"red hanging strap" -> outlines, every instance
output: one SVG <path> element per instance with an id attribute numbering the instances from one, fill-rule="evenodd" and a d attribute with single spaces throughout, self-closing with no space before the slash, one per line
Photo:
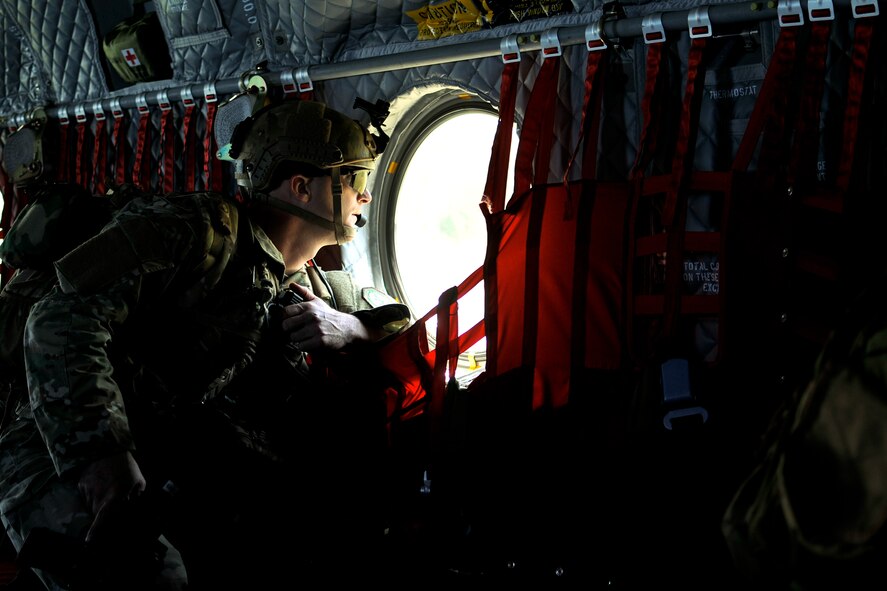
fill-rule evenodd
<path id="1" fill-rule="evenodd" d="M 508 60 L 504 63 L 500 87 L 499 118 L 492 146 L 491 156 L 481 209 L 482 213 L 488 217 L 492 213 L 504 210 L 506 195 L 506 186 L 509 164 L 517 89 L 516 85 L 519 68 L 519 60 Z M 485 329 L 487 337 L 487 371 L 496 374 L 496 364 L 495 355 L 489 355 L 490 350 L 494 348 L 498 337 L 498 287 L 495 281 L 485 283 Z M 488 239 L 485 260 L 484 273 L 486 277 L 496 276 L 496 259 L 499 237 L 496 233 L 500 226 L 488 226 Z"/>
<path id="2" fill-rule="evenodd" d="M 127 162 L 126 156 L 128 147 L 125 136 L 121 136 L 122 126 L 125 116 L 124 112 L 120 105 L 119 99 L 112 99 L 111 108 L 111 112 L 114 122 L 111 137 L 111 142 L 114 155 L 114 181 L 117 186 L 121 185 L 126 182 Z"/>
<path id="3" fill-rule="evenodd" d="M 182 167 L 185 174 L 185 190 L 190 192 L 197 190 L 196 183 L 196 168 L 197 164 L 196 151 L 196 142 L 192 132 L 191 126 L 196 103 L 189 88 L 185 88 L 182 92 L 182 98 L 184 109 L 182 124 L 182 144 L 184 148 L 185 157 Z"/>
<path id="4" fill-rule="evenodd" d="M 634 163 L 629 174 L 630 180 L 644 175 L 644 169 L 655 150 L 656 134 L 652 132 L 656 117 L 652 106 L 652 102 L 659 76 L 663 42 L 647 44 L 647 51 L 645 81 L 645 87 L 641 105 L 641 111 L 642 127 Z"/>
<path id="5" fill-rule="evenodd" d="M 850 71 L 844 118 L 841 158 L 838 168 L 837 187 L 844 194 L 849 188 L 858 131 L 860 110 L 865 79 L 866 67 L 868 61 L 873 33 L 873 18 L 857 18 L 854 22 L 854 40 L 851 58 Z"/>
<path id="6" fill-rule="evenodd" d="M 520 137 L 514 169 L 514 195 L 520 195 L 527 191 L 533 184 L 544 183 L 547 178 L 550 166 L 550 150 L 553 138 L 549 132 L 553 123 L 557 94 L 556 82 L 558 77 L 559 60 L 549 58 L 545 58 L 537 74 L 527 106 L 520 133 Z"/>
<path id="7" fill-rule="evenodd" d="M 698 117 L 698 102 L 699 72 L 707 37 L 698 37 L 693 40 L 688 56 L 687 76 L 680 122 L 670 178 L 670 185 L 666 192 L 666 198 L 662 214 L 663 225 L 667 230 L 667 243 L 666 258 L 664 334 L 668 337 L 676 336 L 678 321 L 681 309 L 681 290 L 684 256 L 687 197 L 686 192 L 681 190 L 686 173 L 686 157 L 691 139 L 696 135 L 690 132 Z"/>
<path id="8" fill-rule="evenodd" d="M 819 126 L 825 80 L 825 70 L 829 35 L 831 28 L 830 22 L 816 21 L 811 23 L 809 39 L 806 49 L 806 62 L 800 97 L 800 104 L 795 113 L 796 121 L 787 177 L 788 186 L 792 187 L 798 183 L 808 185 L 816 179 L 816 166 L 819 144 Z"/>
<path id="9" fill-rule="evenodd" d="M 107 141 L 106 122 L 107 118 L 100 101 L 93 105 L 93 110 L 95 121 L 95 134 L 94 149 L 92 159 L 93 166 L 92 173 L 92 183 L 91 187 L 93 191 L 100 195 L 105 193 L 107 189 Z"/>
<path id="10" fill-rule="evenodd" d="M 756 100 L 756 106 L 750 118 L 731 167 L 735 171 L 747 171 L 762 135 L 765 139 L 758 161 L 758 168 L 770 169 L 778 155 L 778 141 L 774 138 L 781 138 L 787 101 L 786 92 L 797 49 L 797 27 L 783 27 L 781 31 L 772 55 L 763 84 Z"/>
<path id="11" fill-rule="evenodd" d="M 483 200 L 491 211 L 499 211 L 503 209 L 505 204 L 506 183 L 509 165 L 517 88 L 516 80 L 519 67 L 519 61 L 509 61 L 504 64 L 500 85 L 499 108 L 499 116 L 497 130 L 494 137 L 488 174 L 484 192 Z"/>
<path id="12" fill-rule="evenodd" d="M 173 112 L 171 104 L 166 93 L 162 91 L 158 93 L 158 103 L 161 111 L 160 128 L 160 149 L 161 157 L 158 161 L 158 178 L 164 194 L 173 192 L 175 185 L 175 163 L 174 159 L 175 145 L 175 131 L 172 126 L 173 120 L 172 116 Z"/>
<path id="13" fill-rule="evenodd" d="M 88 179 L 84 176 L 83 157 L 84 146 L 85 144 L 86 124 L 87 120 L 84 105 L 77 105 L 74 110 L 77 127 L 76 132 L 76 138 L 74 166 L 74 179 L 76 184 L 84 187 L 88 185 Z"/>
<path id="14" fill-rule="evenodd" d="M 545 192 L 550 169 L 550 157 L 554 134 L 554 117 L 557 105 L 557 83 L 561 59 L 545 58 L 538 74 L 528 103 L 522 128 L 515 167 L 515 195 L 517 199 L 528 190 Z M 523 338 L 522 357 L 523 363 L 533 365 L 536 359 L 538 340 L 540 273 L 541 259 L 540 255 L 546 200 L 540 196 L 533 199 L 531 205 L 526 240 L 525 280 L 523 297 L 524 301 Z M 529 184 L 531 170 L 533 181 L 532 189 Z"/>
<path id="15" fill-rule="evenodd" d="M 132 175 L 133 183 L 141 189 L 146 191 L 150 189 L 150 174 L 149 167 L 144 165 L 146 160 L 150 160 L 149 124 L 151 116 L 144 95 L 140 95 L 136 97 L 136 103 L 137 109 L 140 115 L 139 122 L 137 140 L 134 158 Z M 143 170 L 146 171 L 147 181 L 143 176 Z"/>

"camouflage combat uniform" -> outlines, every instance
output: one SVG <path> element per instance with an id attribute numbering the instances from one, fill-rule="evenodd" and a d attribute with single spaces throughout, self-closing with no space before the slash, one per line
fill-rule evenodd
<path id="1" fill-rule="evenodd" d="M 20 549 L 30 529 L 40 526 L 81 538 L 92 519 L 77 492 L 78 473 L 92 461 L 125 450 L 132 451 L 151 487 L 167 481 L 185 489 L 181 496 L 209 514 L 228 510 L 228 503 L 257 482 L 257 467 L 264 459 L 262 429 L 229 424 L 230 407 L 216 404 L 218 400 L 234 406 L 229 390 L 253 399 L 254 408 L 294 388 L 301 372 L 310 371 L 301 352 L 288 356 L 293 373 L 229 389 L 236 376 L 247 375 L 269 340 L 268 306 L 285 280 L 328 289 L 322 296 L 349 312 L 372 307 L 341 275 L 330 283 L 315 268 L 285 279 L 283 258 L 265 234 L 232 202 L 213 194 L 191 194 L 172 197 L 137 198 L 126 205 L 102 231 L 55 263 L 59 283 L 32 308 L 24 337 L 29 397 L 19 401 L 11 421 L 0 437 L 0 515 L 14 545 Z M 405 309 L 399 305 L 380 321 L 392 321 L 393 332 L 406 324 Z M 196 524 L 210 537 L 229 520 L 206 518 Z M 213 489 L 232 491 L 215 502 L 203 502 Z M 219 470 L 228 474 L 224 483 L 206 484 Z M 254 458 L 237 446 L 259 450 Z M 191 518 L 188 507 L 174 514 Z M 230 455 L 244 453 L 240 465 Z M 215 458 L 204 462 L 205 451 Z M 248 473 L 237 475 L 241 465 Z"/>

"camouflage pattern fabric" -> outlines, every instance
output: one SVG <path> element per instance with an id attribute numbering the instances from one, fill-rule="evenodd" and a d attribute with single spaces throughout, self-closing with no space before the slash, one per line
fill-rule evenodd
<path id="1" fill-rule="evenodd" d="M 32 528 L 44 527 L 78 536 L 88 521 L 75 485 L 78 472 L 95 458 L 128 449 L 144 458 L 151 450 L 137 450 L 135 432 L 144 427 L 127 414 L 134 409 L 163 413 L 182 397 L 199 398 L 209 383 L 247 363 L 261 333 L 265 304 L 275 293 L 284 270 L 281 256 L 261 230 L 247 222 L 231 228 L 233 204 L 209 193 L 166 198 L 134 199 L 101 232 L 56 263 L 61 282 L 33 307 L 25 337 L 30 400 L 21 400 L 9 425 L 0 436 L 0 509 L 6 530 L 18 550 Z M 145 462 L 146 478 L 150 478 L 151 462 Z M 240 239 L 239 250 L 234 254 L 235 238 Z M 188 308 L 199 301 L 199 310 Z"/>
<path id="2" fill-rule="evenodd" d="M 166 197 L 134 196 L 99 233 L 54 262 L 58 283 L 32 307 L 24 335 L 29 393 L 18 401 L 10 423 L 0 436 L 0 518 L 18 550 L 31 530 L 40 526 L 77 537 L 91 521 L 76 490 L 76 480 L 83 467 L 103 456 L 129 449 L 137 460 L 151 488 L 167 478 L 192 485 L 214 497 L 197 501 L 211 528 L 235 518 L 238 495 L 254 495 L 259 477 L 281 491 L 275 472 L 258 474 L 274 454 L 266 453 L 262 429 L 232 419 L 221 401 L 251 398 L 245 406 L 267 411 L 267 398 L 298 391 L 299 371 L 256 379 L 255 359 L 267 348 L 267 306 L 279 291 L 285 270 L 281 255 L 262 230 L 240 214 L 236 204 L 217 195 L 201 193 Z M 328 302 L 355 297 L 330 286 L 319 269 L 286 278 L 306 286 Z M 170 552 L 170 574 L 159 588 L 178 584 L 181 567 Z M 215 474 L 237 474 L 241 481 L 209 482 Z M 393 316 L 409 320 L 408 309 L 395 303 Z M 319 408 L 305 416 L 317 425 L 317 413 L 328 411 Z M 238 375 L 245 384 L 230 386 Z M 278 522 L 262 512 L 268 525 Z M 286 504 L 297 506 L 288 491 Z M 321 400 L 314 391 L 304 399 Z M 344 406 L 337 416 L 353 411 Z M 367 421 L 354 411 L 356 422 Z M 207 454 L 215 456 L 200 466 Z M 371 308 L 367 301 L 355 307 Z M 181 537 L 170 538 L 178 547 Z"/>

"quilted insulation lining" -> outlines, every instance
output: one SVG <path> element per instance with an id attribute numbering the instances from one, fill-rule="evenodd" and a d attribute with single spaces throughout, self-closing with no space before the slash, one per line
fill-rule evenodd
<path id="1" fill-rule="evenodd" d="M 101 51 L 90 12 L 82 1 L 50 2 L 46 0 L 23 1 L 0 0 L 0 21 L 3 33 L 3 63 L 21 64 L 20 72 L 6 66 L 4 85 L 6 95 L 0 98 L 1 112 L 22 111 L 46 104 L 79 102 L 101 97 L 107 93 L 107 85 L 100 64 Z"/>

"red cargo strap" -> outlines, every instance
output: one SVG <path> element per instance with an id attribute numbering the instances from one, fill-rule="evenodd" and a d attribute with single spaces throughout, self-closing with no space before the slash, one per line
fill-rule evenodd
<path id="1" fill-rule="evenodd" d="M 86 121 L 87 121 L 84 108 L 78 105 L 75 109 L 75 120 L 77 124 L 76 135 L 77 140 L 75 148 L 74 171 L 74 179 L 76 184 L 85 187 L 88 185 L 88 179 L 84 177 L 83 158 L 83 151 L 85 143 Z"/>
<path id="2" fill-rule="evenodd" d="M 516 79 L 519 67 L 519 62 L 506 62 L 503 68 L 500 84 L 499 111 L 498 127 L 493 142 L 487 180 L 485 185 L 483 201 L 490 210 L 499 211 L 504 208 L 506 186 L 503 180 L 507 177 L 514 121 L 517 88 Z"/>
<path id="3" fill-rule="evenodd" d="M 138 112 L 140 114 L 136 147 L 133 166 L 132 177 L 133 182 L 136 186 L 145 191 L 150 190 L 150 169 L 145 164 L 150 161 L 150 151 L 149 124 L 151 115 L 146 102 L 144 96 L 136 98 Z"/>
<path id="4" fill-rule="evenodd" d="M 124 184 L 126 180 L 127 165 L 126 158 L 128 147 L 125 136 L 121 136 L 122 124 L 125 118 L 125 114 L 119 104 L 119 101 L 112 102 L 111 111 L 114 122 L 111 137 L 111 141 L 113 152 L 115 156 L 114 174 L 115 184 L 120 185 Z"/>
<path id="5" fill-rule="evenodd" d="M 92 189 L 98 194 L 104 194 L 107 189 L 107 146 L 106 115 L 101 109 L 101 105 L 96 105 L 94 109 L 94 114 L 96 122 L 94 148 L 92 160 L 93 165 L 92 184 Z"/>
<path id="6" fill-rule="evenodd" d="M 662 50 L 664 43 L 655 43 L 647 45 L 647 55 L 644 92 L 641 104 L 641 113 L 642 127 L 635 159 L 629 177 L 633 179 L 644 176 L 644 169 L 655 151 L 656 133 L 652 133 L 654 123 L 658 124 L 657 118 L 652 106 L 652 102 L 660 70 Z"/>
<path id="7" fill-rule="evenodd" d="M 516 80 L 520 62 L 511 61 L 504 64 L 500 85 L 500 95 L 498 124 L 492 147 L 490 163 L 481 208 L 485 215 L 503 210 L 505 206 L 506 181 L 508 173 L 517 90 Z M 497 312 L 498 290 L 496 282 L 485 284 L 485 327 L 488 351 L 498 337 L 496 316 Z M 490 243 L 499 237 L 488 236 L 488 251 L 486 257 L 491 260 L 486 264 L 485 274 L 495 273 L 495 258 L 492 252 Z M 496 359 L 488 354 L 486 370 L 495 375 L 496 371 Z"/>
<path id="8" fill-rule="evenodd" d="M 685 248 L 687 197 L 686 191 L 682 191 L 686 170 L 686 156 L 691 137 L 695 137 L 695 133 L 691 134 L 691 126 L 695 125 L 699 103 L 697 94 L 700 79 L 698 75 L 707 37 L 697 37 L 693 39 L 688 56 L 687 77 L 675 152 L 673 159 L 669 186 L 666 191 L 666 198 L 662 214 L 663 224 L 667 231 L 666 269 L 664 310 L 665 314 L 663 331 L 668 339 L 676 336 L 678 320 L 682 307 L 681 286 L 683 279 L 683 265 Z M 720 289 L 718 299 L 723 297 Z"/>
<path id="9" fill-rule="evenodd" d="M 197 190 L 196 183 L 196 168 L 197 164 L 196 151 L 196 142 L 192 132 L 191 126 L 193 115 L 195 108 L 195 102 L 190 93 L 183 97 L 184 110 L 182 122 L 182 134 L 185 157 L 183 165 L 183 169 L 185 173 L 185 191 L 191 192 Z"/>
<path id="10" fill-rule="evenodd" d="M 787 178 L 788 187 L 793 188 L 798 182 L 805 183 L 812 182 L 816 177 L 816 164 L 819 145 L 819 127 L 822 104 L 829 33 L 831 29 L 831 22 L 816 21 L 812 23 L 809 40 L 806 50 L 806 68 L 800 98 L 800 104 L 795 114 L 797 123 L 794 127 L 795 140 L 792 145 Z"/>
<path id="11" fill-rule="evenodd" d="M 748 169 L 759 141 L 764 138 L 758 160 L 758 170 L 769 169 L 781 158 L 779 153 L 784 126 L 784 117 L 787 101 L 786 91 L 797 49 L 797 27 L 783 27 L 781 31 L 768 67 L 766 75 L 753 112 L 748 123 L 733 163 L 732 171 L 744 171 Z"/>
<path id="12" fill-rule="evenodd" d="M 173 112 L 171 104 L 165 94 L 159 97 L 159 105 L 161 110 L 160 131 L 160 149 L 161 157 L 158 161 L 158 179 L 164 194 L 172 193 L 175 187 L 175 163 L 174 159 L 175 147 L 175 130 L 173 126 Z"/>
<path id="13" fill-rule="evenodd" d="M 871 18 L 857 19 L 855 20 L 854 41 L 852 52 L 845 110 L 842 149 L 837 178 L 837 188 L 843 193 L 847 191 L 849 187 L 855 151 L 859 121 L 859 117 L 866 70 L 873 33 L 873 23 Z"/>

